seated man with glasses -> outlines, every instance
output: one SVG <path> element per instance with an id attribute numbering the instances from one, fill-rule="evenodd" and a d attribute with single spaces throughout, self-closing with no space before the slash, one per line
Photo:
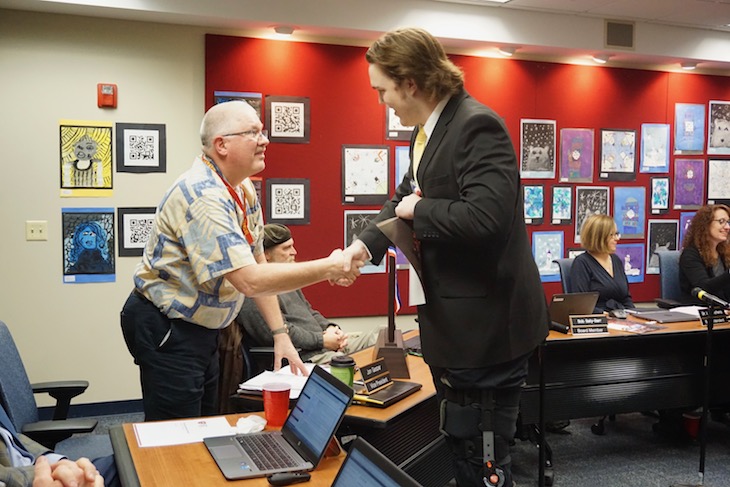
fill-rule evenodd
<path id="1" fill-rule="evenodd" d="M 584 292 L 599 291 L 599 297 L 594 312 L 599 313 L 619 309 L 634 308 L 623 263 L 619 257 L 615 255 L 616 246 L 620 236 L 613 218 L 604 214 L 588 216 L 584 222 L 580 232 L 581 243 L 587 251 L 575 258 L 571 268 L 571 279 L 572 287 L 571 292 Z"/>

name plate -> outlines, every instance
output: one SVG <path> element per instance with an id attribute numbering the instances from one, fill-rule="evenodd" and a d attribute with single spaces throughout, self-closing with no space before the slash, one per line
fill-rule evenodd
<path id="1" fill-rule="evenodd" d="M 728 323 L 728 317 L 723 309 L 713 309 L 712 322 L 713 326 L 719 324 Z M 710 319 L 710 312 L 709 308 L 701 308 L 697 311 L 699 312 L 701 322 L 703 326 L 708 326 Z"/>
<path id="2" fill-rule="evenodd" d="M 360 394 L 368 395 L 383 389 L 393 384 L 393 382 L 386 364 L 384 358 L 379 358 L 379 359 L 360 368 L 360 371 L 365 387 L 361 390 L 357 392 Z"/>
<path id="3" fill-rule="evenodd" d="M 602 314 L 593 314 L 589 315 L 570 315 L 569 318 L 572 333 L 575 335 L 580 334 L 608 334 L 608 326 L 607 317 Z"/>

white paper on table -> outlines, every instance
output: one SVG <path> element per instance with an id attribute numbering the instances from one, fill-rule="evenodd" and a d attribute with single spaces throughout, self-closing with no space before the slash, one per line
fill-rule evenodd
<path id="1" fill-rule="evenodd" d="M 271 371 L 265 371 L 239 385 L 239 390 L 246 392 L 262 392 L 264 384 L 275 382 L 288 384 L 290 387 L 290 399 L 297 399 L 308 378 L 307 376 L 297 375 L 293 374 L 290 367 L 286 366 L 275 372 Z M 306 363 L 305 367 L 310 374 L 316 364 Z"/>
<path id="2" fill-rule="evenodd" d="M 234 431 L 225 417 L 216 417 L 171 421 L 134 423 L 133 426 L 139 447 L 165 446 L 201 442 L 207 437 L 225 436 L 234 434 Z"/>
<path id="3" fill-rule="evenodd" d="M 670 308 L 669 311 L 682 313 L 689 314 L 694 316 L 699 317 L 699 310 L 706 307 L 700 306 L 680 306 L 678 307 Z"/>

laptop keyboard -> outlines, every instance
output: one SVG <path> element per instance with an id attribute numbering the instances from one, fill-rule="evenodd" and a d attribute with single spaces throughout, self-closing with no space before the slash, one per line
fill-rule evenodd
<path id="1" fill-rule="evenodd" d="M 278 439 L 271 435 L 239 435 L 236 438 L 255 464 L 261 470 L 268 470 L 298 466 L 299 462 L 295 461 L 281 446 Z"/>

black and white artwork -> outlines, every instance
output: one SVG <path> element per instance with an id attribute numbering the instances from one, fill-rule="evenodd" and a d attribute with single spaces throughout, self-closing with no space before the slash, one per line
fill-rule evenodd
<path id="1" fill-rule="evenodd" d="M 379 210 L 346 210 L 344 213 L 344 248 L 348 246 L 356 240 L 357 240 L 359 235 L 379 213 Z M 379 273 L 385 273 L 386 269 L 386 260 L 384 257 L 378 265 L 368 264 L 364 266 L 359 270 L 364 274 Z"/>
<path id="2" fill-rule="evenodd" d="M 659 274 L 659 258 L 656 251 L 677 250 L 677 244 L 679 225 L 679 220 L 651 219 L 648 222 L 647 262 L 646 269 L 646 274 Z"/>
<path id="3" fill-rule="evenodd" d="M 709 204 L 730 204 L 730 160 L 726 159 L 722 160 L 708 160 L 707 189 L 707 199 Z"/>
<path id="4" fill-rule="evenodd" d="M 724 155 L 730 155 L 730 102 L 726 101 L 709 101 L 709 108 L 708 135 L 708 144 L 707 153 L 713 155 L 721 154 Z"/>
<path id="5" fill-rule="evenodd" d="M 576 189 L 575 214 L 575 242 L 580 244 L 580 230 L 584 222 L 587 217 L 596 214 L 609 214 L 609 187 L 583 186 L 578 186 Z"/>
<path id="6" fill-rule="evenodd" d="M 550 179 L 555 177 L 556 157 L 556 120 L 543 120 L 521 119 L 520 144 L 520 174 L 522 179 Z"/>
<path id="7" fill-rule="evenodd" d="M 117 208 L 118 247 L 119 257 L 134 256 L 141 256 L 152 231 L 156 209 L 155 207 L 143 207 L 121 208 Z"/>
<path id="8" fill-rule="evenodd" d="M 271 178 L 266 180 L 267 214 L 267 222 L 274 223 L 279 223 L 289 225 L 302 225 L 310 223 L 310 206 L 309 202 L 310 198 L 310 183 L 309 179 L 293 179 Z"/>
<path id="9" fill-rule="evenodd" d="M 150 124 L 116 123 L 116 142 L 117 172 L 143 173 L 166 172 L 166 129 L 164 124 Z"/>
<path id="10" fill-rule="evenodd" d="M 310 137 L 310 101 L 308 97 L 274 96 L 265 96 L 265 109 L 266 122 L 269 132 L 269 141 L 276 143 L 309 143 Z"/>

